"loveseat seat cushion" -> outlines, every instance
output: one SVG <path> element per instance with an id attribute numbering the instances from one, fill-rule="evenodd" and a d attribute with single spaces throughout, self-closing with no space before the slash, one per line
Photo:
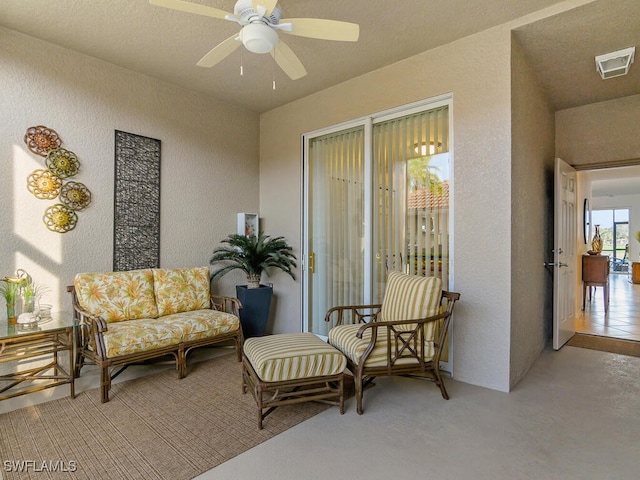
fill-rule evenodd
<path id="1" fill-rule="evenodd" d="M 210 280 L 208 267 L 196 267 L 194 268 L 166 269 L 152 269 L 153 275 L 156 302 L 159 316 L 163 316 L 177 313 L 210 308 Z"/>
<path id="2" fill-rule="evenodd" d="M 135 320 L 123 321 L 109 324 L 107 331 L 104 334 L 104 341 L 107 357 L 111 358 L 120 356 L 148 351 L 179 344 L 182 338 L 183 332 L 179 324 L 173 324 L 155 319 L 139 319 Z"/>
<path id="3" fill-rule="evenodd" d="M 168 326 L 179 328 L 181 332 L 181 338 L 183 342 L 187 342 L 220 335 L 237 331 L 240 325 L 239 318 L 235 315 L 220 311 L 209 309 L 202 309 L 163 316 L 153 321 L 165 324 Z"/>
<path id="4" fill-rule="evenodd" d="M 153 318 L 158 316 L 154 291 L 154 282 L 152 269 L 144 269 L 121 272 L 91 273 L 80 273 L 75 276 L 74 281 L 75 290 L 80 306 L 92 314 L 100 316 L 108 323 L 134 319 Z"/>

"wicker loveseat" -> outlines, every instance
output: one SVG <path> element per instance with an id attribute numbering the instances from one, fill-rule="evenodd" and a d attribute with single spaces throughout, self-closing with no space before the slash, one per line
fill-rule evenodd
<path id="1" fill-rule="evenodd" d="M 75 276 L 74 284 L 66 289 L 71 293 L 75 319 L 78 323 L 77 334 L 76 376 L 80 376 L 80 370 L 86 362 L 96 364 L 100 369 L 101 402 L 107 402 L 112 379 L 124 370 L 128 365 L 167 355 L 174 356 L 179 379 L 186 375 L 187 355 L 193 348 L 229 341 L 235 342 L 237 357 L 240 362 L 243 338 L 238 313 L 241 306 L 237 299 L 210 295 L 209 267 L 204 267 L 179 269 L 147 269 L 122 272 L 92 273 L 80 273 Z"/>

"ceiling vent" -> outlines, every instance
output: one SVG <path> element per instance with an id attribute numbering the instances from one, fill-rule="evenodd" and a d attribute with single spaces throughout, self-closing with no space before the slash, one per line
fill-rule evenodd
<path id="1" fill-rule="evenodd" d="M 628 74 L 630 66 L 634 62 L 635 47 L 631 47 L 629 48 L 606 54 L 595 57 L 597 69 L 603 79 L 607 79 Z"/>

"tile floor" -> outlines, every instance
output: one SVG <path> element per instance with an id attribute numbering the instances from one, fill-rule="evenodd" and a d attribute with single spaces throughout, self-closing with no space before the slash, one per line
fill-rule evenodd
<path id="1" fill-rule="evenodd" d="M 603 287 L 596 287 L 592 295 L 591 301 L 587 298 L 584 311 L 579 311 L 576 321 L 576 332 L 640 341 L 640 284 L 630 284 L 628 274 L 612 274 L 610 276 L 610 291 L 609 312 L 604 314 Z M 579 295 L 583 295 L 580 290 Z"/>

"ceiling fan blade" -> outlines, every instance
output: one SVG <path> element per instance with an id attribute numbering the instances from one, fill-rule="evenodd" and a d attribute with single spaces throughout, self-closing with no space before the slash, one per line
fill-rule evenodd
<path id="1" fill-rule="evenodd" d="M 276 62 L 280 67 L 292 80 L 296 80 L 306 75 L 307 71 L 299 59 L 291 49 L 281 39 L 276 46 L 271 52 L 271 54 L 274 58 Z"/>
<path id="2" fill-rule="evenodd" d="M 241 45 L 241 42 L 237 40 L 237 34 L 233 35 L 219 44 L 210 51 L 197 62 L 197 66 L 208 68 L 212 67 L 225 58 Z"/>
<path id="3" fill-rule="evenodd" d="M 266 11 L 263 15 L 267 16 L 271 15 L 271 14 L 277 3 L 277 0 L 253 0 L 253 9 L 255 12 L 259 12 L 259 7 L 263 7 Z"/>
<path id="4" fill-rule="evenodd" d="M 207 6 L 179 0 L 149 0 L 150 4 L 180 11 L 202 15 L 222 19 L 226 19 L 227 16 L 235 17 L 234 15 L 219 9 Z"/>
<path id="5" fill-rule="evenodd" d="M 359 25 L 354 23 L 323 19 L 303 18 L 293 18 L 289 19 L 284 19 L 280 20 L 280 24 L 290 23 L 293 26 L 291 31 L 284 29 L 282 31 L 288 34 L 318 39 L 342 41 L 357 41 L 359 37 Z"/>

